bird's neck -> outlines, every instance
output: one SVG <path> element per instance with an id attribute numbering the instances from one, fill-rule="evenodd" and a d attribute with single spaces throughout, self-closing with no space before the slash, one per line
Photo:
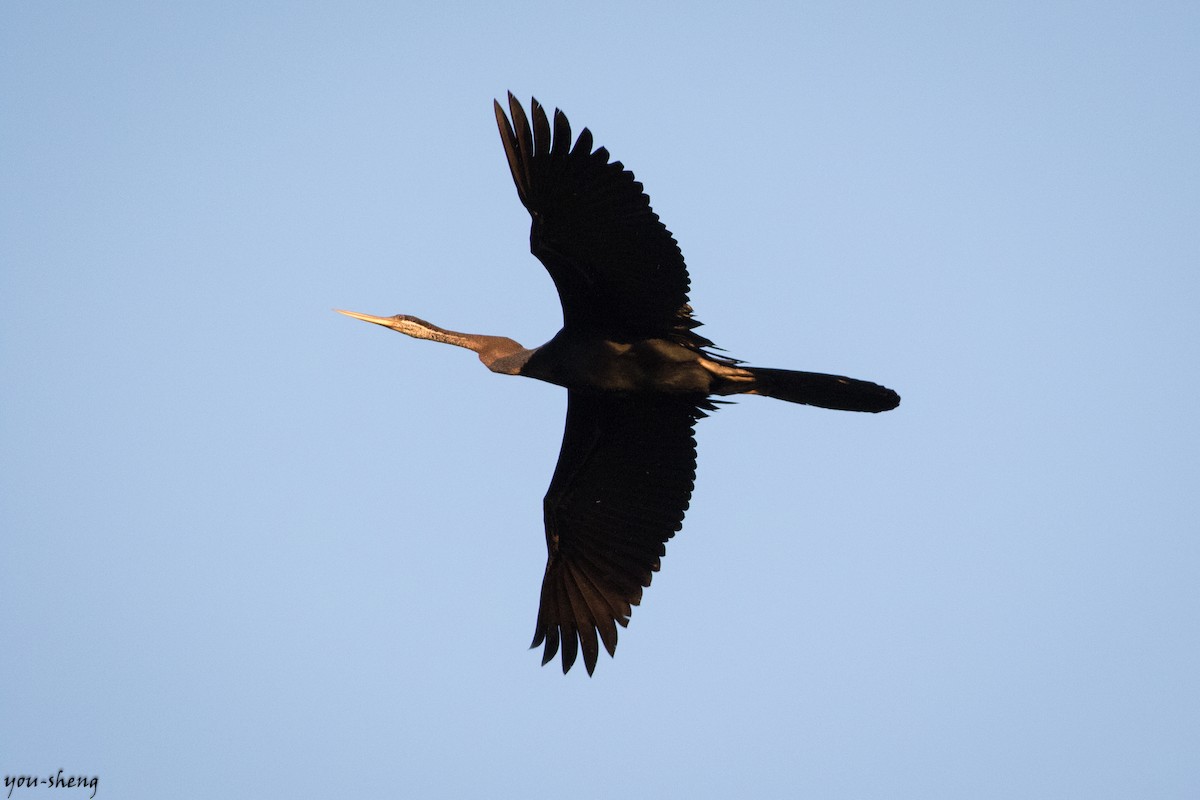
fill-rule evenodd
<path id="1" fill-rule="evenodd" d="M 520 343 L 505 337 L 476 334 L 467 334 L 442 328 L 426 323 L 419 337 L 465 348 L 475 352 L 482 363 L 494 372 L 506 374 L 518 374 L 521 366 L 526 362 L 532 351 L 526 350 Z"/>

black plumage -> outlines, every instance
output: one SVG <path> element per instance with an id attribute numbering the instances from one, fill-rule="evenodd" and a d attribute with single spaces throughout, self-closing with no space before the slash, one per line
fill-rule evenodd
<path id="1" fill-rule="evenodd" d="M 595 669 L 601 643 L 611 656 L 617 644 L 617 627 L 625 625 L 665 554 L 665 544 L 680 528 L 691 497 L 696 467 L 695 422 L 715 408 L 712 396 L 755 394 L 832 409 L 880 413 L 900 404 L 896 392 L 871 382 L 827 374 L 753 367 L 711 351 L 712 343 L 700 334 L 688 300 L 689 278 L 680 247 L 652 209 L 641 184 L 583 129 L 573 144 L 567 116 L 555 110 L 552 123 L 536 99 L 531 104 L 532 123 L 510 93 L 508 117 L 496 102 L 496 119 L 517 193 L 531 216 L 530 251 L 545 265 L 559 293 L 564 327 L 544 346 L 528 349 L 509 338 L 452 332 L 411 316 L 378 317 L 354 312 L 340 312 L 414 336 L 472 349 L 492 371 L 535 378 L 568 388 L 568 409 L 559 460 L 543 503 L 548 556 L 533 644 L 543 646 L 543 664 L 561 650 L 564 673 L 574 664 L 581 649 L 588 674 Z"/>

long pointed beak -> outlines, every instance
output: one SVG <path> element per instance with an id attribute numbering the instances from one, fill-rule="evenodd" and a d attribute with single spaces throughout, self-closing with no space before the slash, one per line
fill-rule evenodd
<path id="1" fill-rule="evenodd" d="M 339 309 L 333 309 L 338 313 L 357 319 L 368 322 L 387 327 L 391 327 L 393 322 L 391 318 L 382 317 Z"/>

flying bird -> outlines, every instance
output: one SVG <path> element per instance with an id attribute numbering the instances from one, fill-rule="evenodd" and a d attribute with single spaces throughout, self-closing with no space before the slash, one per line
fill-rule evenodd
<path id="1" fill-rule="evenodd" d="M 880 412 L 895 408 L 901 400 L 894 391 L 874 383 L 836 375 L 749 366 L 715 351 L 712 341 L 699 334 L 688 297 L 689 275 L 677 242 L 652 209 L 641 184 L 583 129 L 574 143 L 566 115 L 555 109 L 552 122 L 535 98 L 528 118 L 519 102 L 508 93 L 509 119 L 498 101 L 494 103 L 497 125 L 519 198 L 532 217 L 531 252 L 543 263 L 556 287 L 563 311 L 563 328 L 541 347 L 527 348 L 507 337 L 452 332 L 410 315 L 382 317 L 347 311 L 338 312 L 406 334 L 473 350 L 490 371 L 539 379 L 568 389 L 565 428 L 558 462 L 543 502 L 547 559 L 532 647 L 543 645 L 543 666 L 560 651 L 565 674 L 581 652 L 589 676 L 595 670 L 600 644 L 613 656 L 619 627 L 625 627 L 665 553 L 665 543 L 680 529 L 692 492 L 696 465 L 695 422 L 716 408 L 714 397 L 748 394 L 836 410 Z"/>

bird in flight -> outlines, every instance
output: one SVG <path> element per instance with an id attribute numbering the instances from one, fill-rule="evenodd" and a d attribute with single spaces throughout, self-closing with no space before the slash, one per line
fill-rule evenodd
<path id="1" fill-rule="evenodd" d="M 680 529 L 692 492 L 696 466 L 695 423 L 716 407 L 712 398 L 749 393 L 838 411 L 881 412 L 895 408 L 901 400 L 894 391 L 874 383 L 835 375 L 748 366 L 736 359 L 713 352 L 714 344 L 699 333 L 688 298 L 689 276 L 677 242 L 652 209 L 641 184 L 583 129 L 574 143 L 566 115 L 555 109 L 552 122 L 535 98 L 530 107 L 533 123 L 510 92 L 507 117 L 500 103 L 493 103 L 499 132 L 519 198 L 532 217 L 531 252 L 543 263 L 556 287 L 563 311 L 563 328 L 542 347 L 526 348 L 510 338 L 454 332 L 409 315 L 382 317 L 347 311 L 338 312 L 418 338 L 469 348 L 492 372 L 536 378 L 568 389 L 565 429 L 558 461 L 543 503 L 547 557 L 532 648 L 543 644 L 543 666 L 560 651 L 565 674 L 581 652 L 589 676 L 595 670 L 600 642 L 612 657 L 619 626 L 625 627 L 665 553 L 665 543 Z"/>

